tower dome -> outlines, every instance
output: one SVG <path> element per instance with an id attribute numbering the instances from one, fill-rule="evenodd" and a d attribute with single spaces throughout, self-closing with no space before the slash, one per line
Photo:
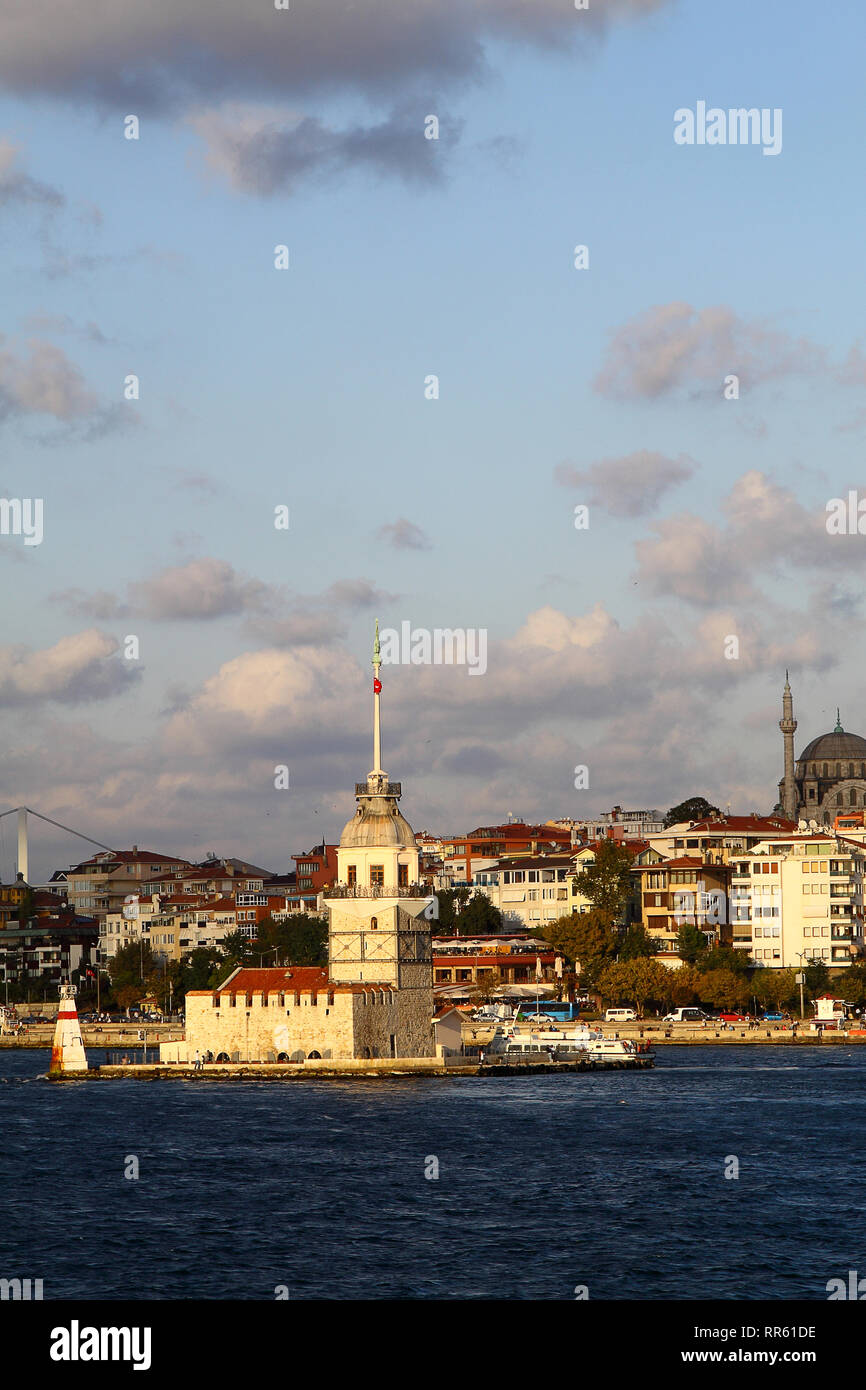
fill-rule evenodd
<path id="1" fill-rule="evenodd" d="M 400 783 L 379 782 L 375 774 L 371 773 L 366 784 L 356 784 L 356 793 L 359 803 L 356 813 L 345 825 L 340 838 L 340 849 L 378 847 L 415 848 L 416 842 L 414 831 L 398 809 L 397 802 L 401 789 Z"/>

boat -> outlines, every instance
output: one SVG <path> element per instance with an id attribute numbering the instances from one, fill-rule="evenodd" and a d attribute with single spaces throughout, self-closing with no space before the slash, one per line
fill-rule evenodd
<path id="1" fill-rule="evenodd" d="M 633 1040 L 603 1037 L 595 1039 L 587 1045 L 586 1052 L 589 1060 L 598 1060 L 606 1058 L 633 1058 L 639 1056 L 652 1055 L 649 1043 L 640 1043 Z"/>
<path id="2" fill-rule="evenodd" d="M 563 1028 L 533 1029 L 522 1032 L 514 1027 L 503 1027 L 496 1030 L 487 1051 L 518 1059 L 545 1056 L 555 1060 L 565 1060 L 585 1055 L 592 1044 L 604 1041 L 603 1032 L 590 1028 L 587 1024 L 579 1022 Z"/>

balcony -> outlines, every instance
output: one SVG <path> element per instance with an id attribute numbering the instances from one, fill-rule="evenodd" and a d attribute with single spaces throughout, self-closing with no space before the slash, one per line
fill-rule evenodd
<path id="1" fill-rule="evenodd" d="M 374 792 L 375 795 L 401 796 L 401 783 L 397 782 L 388 782 Z M 355 796 L 370 794 L 370 789 L 367 782 L 355 783 Z"/>
<path id="2" fill-rule="evenodd" d="M 426 885 L 419 884 L 397 885 L 376 885 L 370 886 L 362 885 L 332 884 L 321 889 L 322 896 L 327 899 L 356 899 L 401 898 L 429 898 L 434 896 L 431 889 Z"/>

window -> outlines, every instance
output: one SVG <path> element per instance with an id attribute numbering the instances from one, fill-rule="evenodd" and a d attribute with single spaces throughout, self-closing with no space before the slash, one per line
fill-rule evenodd
<path id="1" fill-rule="evenodd" d="M 398 873 L 397 882 L 398 886 L 408 886 L 408 864 L 400 863 L 398 865 Z"/>
<path id="2" fill-rule="evenodd" d="M 357 880 L 357 871 L 355 865 L 348 865 L 347 872 L 348 883 L 351 887 L 355 885 Z"/>
<path id="3" fill-rule="evenodd" d="M 295 991 L 294 998 L 295 1007 L 300 1007 L 301 1003 L 301 997 L 299 991 Z"/>
<path id="4" fill-rule="evenodd" d="M 311 1006 L 317 1006 L 318 1000 L 317 993 L 311 992 L 310 1002 Z"/>
<path id="5" fill-rule="evenodd" d="M 334 1006 L 334 991 L 328 991 L 327 1000 L 328 1006 Z"/>
<path id="6" fill-rule="evenodd" d="M 375 930 L 378 928 L 378 921 L 377 917 L 371 917 L 370 922 L 370 929 Z"/>
<path id="7" fill-rule="evenodd" d="M 370 865 L 370 880 L 371 886 L 377 886 L 382 887 L 384 884 L 384 865 Z"/>

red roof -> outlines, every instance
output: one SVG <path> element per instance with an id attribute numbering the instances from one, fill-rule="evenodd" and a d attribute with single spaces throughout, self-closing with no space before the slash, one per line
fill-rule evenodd
<path id="1" fill-rule="evenodd" d="M 289 992 L 298 991 L 302 993 L 332 991 L 338 993 L 361 993 L 372 989 L 393 991 L 393 986 L 385 982 L 374 981 L 353 983 L 335 982 L 329 979 L 327 969 L 320 967 L 282 967 L 239 968 L 221 985 L 215 990 L 188 990 L 189 994 L 209 996 L 215 993 L 222 995 Z"/>
<path id="2" fill-rule="evenodd" d="M 750 815 L 748 816 L 722 816 L 703 820 L 690 825 L 682 834 L 709 833 L 743 832 L 766 835 L 791 832 L 797 829 L 796 823 L 783 818 L 758 817 Z"/>
<path id="3" fill-rule="evenodd" d="M 107 867 L 113 863 L 153 863 L 185 865 L 189 862 L 178 856 L 169 856 L 137 850 L 106 852 L 100 855 L 81 862 L 75 868 L 80 869 L 87 865 L 102 866 Z"/>

